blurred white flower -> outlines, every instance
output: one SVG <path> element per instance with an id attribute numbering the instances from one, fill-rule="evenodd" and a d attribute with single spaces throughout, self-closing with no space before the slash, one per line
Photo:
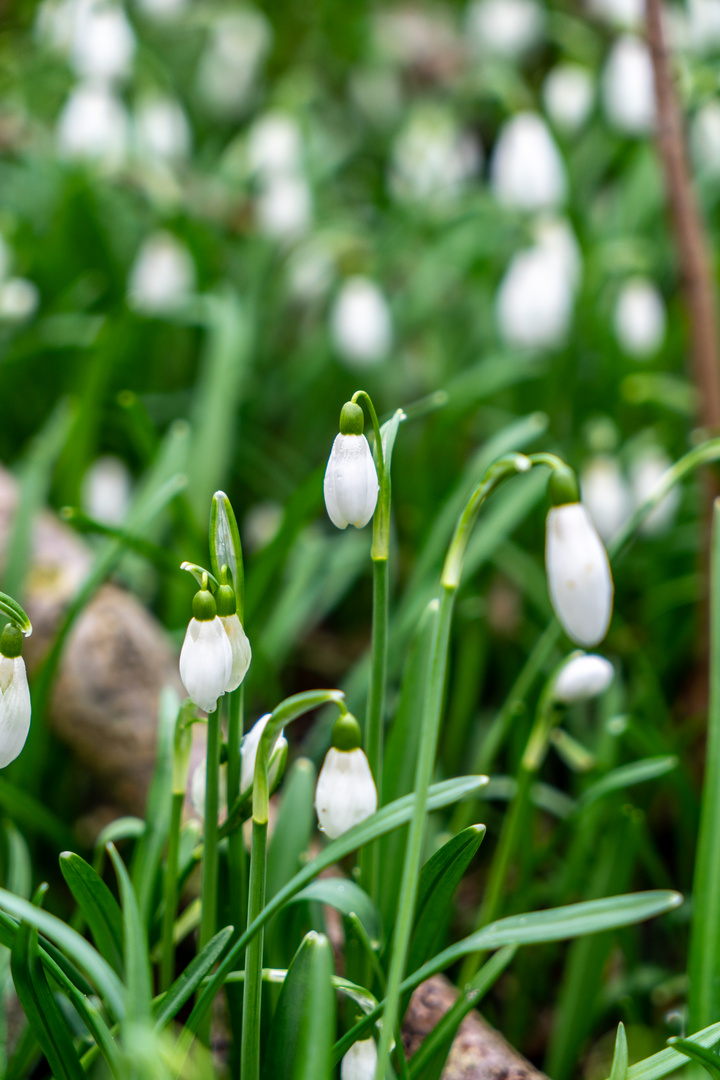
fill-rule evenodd
<path id="1" fill-rule="evenodd" d="M 267 546 L 275 537 L 281 528 L 284 517 L 284 508 L 280 503 L 267 501 L 256 504 L 246 513 L 243 524 L 243 546 L 250 552 L 258 551 Z"/>
<path id="2" fill-rule="evenodd" d="M 0 641 L 0 768 L 6 767 L 21 753 L 29 732 L 31 716 L 31 702 L 25 664 L 21 654 L 22 632 L 16 627 L 8 623 L 3 631 Z"/>
<path id="3" fill-rule="evenodd" d="M 382 128 L 388 127 L 400 117 L 403 111 L 403 99 L 401 82 L 397 71 L 388 67 L 373 66 L 369 67 L 357 67 L 351 72 L 349 88 L 352 101 L 370 122 Z"/>
<path id="4" fill-rule="evenodd" d="M 520 112 L 506 122 L 499 133 L 490 164 L 491 187 L 499 201 L 509 207 L 526 210 L 536 210 L 556 207 L 566 201 L 567 181 L 563 160 L 544 120 L 534 112 Z"/>
<path id="5" fill-rule="evenodd" d="M 295 249 L 287 263 L 288 283 L 290 293 L 292 297 L 302 303 L 311 303 L 320 299 L 328 293 L 336 274 L 336 263 L 327 246 L 313 238 L 308 241 Z"/>
<path id="6" fill-rule="evenodd" d="M 381 56 L 402 66 L 416 68 L 436 79 L 445 77 L 456 69 L 461 44 L 452 13 L 441 6 L 433 8 L 407 5 L 390 7 L 380 10 L 374 19 L 374 32 L 376 49 Z"/>
<path id="7" fill-rule="evenodd" d="M 636 278 L 629 281 L 623 286 L 616 304 L 613 323 L 616 337 L 621 349 L 627 354 L 638 359 L 643 359 L 657 352 L 664 340 L 666 328 L 666 314 L 664 301 L 658 289 L 650 280 L 643 278 Z"/>
<path id="8" fill-rule="evenodd" d="M 451 112 L 438 106 L 422 106 L 414 111 L 396 139 L 392 154 L 391 186 L 395 194 L 402 199 L 443 201 L 451 199 L 459 193 L 471 177 L 479 171 L 482 160 L 481 148 L 474 136 L 459 130 Z"/>
<path id="9" fill-rule="evenodd" d="M 70 59 L 72 67 L 79 77 L 96 81 L 127 79 L 132 69 L 135 47 L 135 36 L 122 8 L 113 4 L 96 3 L 88 8 L 85 16 L 76 22 Z"/>
<path id="10" fill-rule="evenodd" d="M 330 331 L 334 346 L 342 360 L 351 368 L 360 368 L 374 365 L 380 362 L 387 356 L 392 344 L 392 321 L 386 298 L 375 282 L 363 276 L 355 276 L 347 279 L 340 288 L 331 312 Z"/>
<path id="11" fill-rule="evenodd" d="M 611 24 L 621 29 L 631 29 L 639 27 L 644 22 L 645 12 L 645 5 L 644 0 L 589 0 L 588 6 L 593 14 L 604 19 Z"/>
<path id="12" fill-rule="evenodd" d="M 655 96 L 653 70 L 649 50 L 645 42 L 638 37 L 626 34 L 616 40 L 606 61 L 602 76 L 602 99 L 607 119 L 611 126 L 628 135 L 645 135 L 653 129 L 655 121 Z"/>
<path id="13" fill-rule="evenodd" d="M 655 446 L 647 446 L 636 454 L 630 465 L 630 481 L 634 500 L 636 507 L 653 495 L 661 478 L 671 465 L 671 460 L 662 448 Z M 640 528 L 641 533 L 647 536 L 663 534 L 672 524 L 676 516 L 681 499 L 680 488 L 676 485 L 664 496 L 645 518 Z"/>
<path id="14" fill-rule="evenodd" d="M 547 515 L 545 560 L 549 593 L 553 608 L 567 635 L 578 644 L 585 646 L 595 646 L 606 636 L 612 614 L 613 584 L 608 558 L 603 545 L 585 507 L 578 502 L 552 507 Z"/>
<path id="15" fill-rule="evenodd" d="M 128 139 L 128 117 L 123 102 L 109 86 L 84 82 L 74 87 L 65 103 L 58 120 L 56 135 L 59 152 L 64 158 L 92 160 L 108 168 L 117 167 L 125 158 Z"/>
<path id="16" fill-rule="evenodd" d="M 190 800 L 193 807 L 200 818 L 204 820 L 205 810 L 207 759 L 203 758 L 193 771 L 190 783 Z M 218 781 L 218 804 L 220 812 L 220 816 L 224 815 L 224 810 L 227 804 L 227 763 L 222 763 L 219 770 Z"/>
<path id="17" fill-rule="evenodd" d="M 36 311 L 39 305 L 40 298 L 39 291 L 35 283 L 28 279 L 20 277 L 14 277 L 8 279 L 0 284 L 0 320 L 11 322 L 19 322 L 29 319 Z"/>
<path id="18" fill-rule="evenodd" d="M 301 174 L 279 173 L 267 178 L 256 198 L 256 211 L 258 226 L 262 233 L 271 238 L 281 241 L 291 241 L 296 239 L 309 229 L 312 219 L 312 194 L 305 178 Z"/>
<path id="19" fill-rule="evenodd" d="M 568 704 L 589 699 L 600 695 L 608 688 L 614 677 L 614 666 L 604 657 L 592 654 L 581 654 L 570 658 L 557 675 L 554 687 L 554 695 L 557 700 Z"/>
<path id="20" fill-rule="evenodd" d="M 541 216 L 534 222 L 533 233 L 536 246 L 557 259 L 567 276 L 573 288 L 578 288 L 581 281 L 583 265 L 582 253 L 575 234 L 567 218 L 552 216 Z"/>
<path id="21" fill-rule="evenodd" d="M 151 18 L 161 20 L 174 18 L 181 14 L 190 5 L 190 0 L 136 0 L 137 5 L 143 14 Z"/>
<path id="22" fill-rule="evenodd" d="M 181 652 L 179 664 L 181 680 L 188 695 L 196 705 L 208 713 L 215 711 L 217 701 L 224 693 L 232 672 L 233 660 L 231 645 L 220 618 L 216 614 L 214 618 L 198 620 L 195 616 L 189 622 Z"/>
<path id="23" fill-rule="evenodd" d="M 127 293 L 128 303 L 138 312 L 149 316 L 171 312 L 184 302 L 193 291 L 195 284 L 195 267 L 191 256 L 186 246 L 169 232 L 161 231 L 153 234 L 143 242 L 130 272 Z"/>
<path id="24" fill-rule="evenodd" d="M 377 1063 L 377 1049 L 373 1038 L 369 1038 L 354 1043 L 342 1059 L 340 1072 L 341 1080 L 374 1080 Z"/>
<path id="25" fill-rule="evenodd" d="M 191 146 L 191 132 L 185 112 L 177 100 L 163 95 L 154 94 L 141 99 L 134 110 L 134 124 L 136 148 L 141 157 L 172 162 L 184 159 L 188 156 Z"/>
<path id="26" fill-rule="evenodd" d="M 377 504 L 379 485 L 373 457 L 366 437 L 362 434 L 340 434 L 334 440 L 324 478 L 324 496 L 327 512 L 334 525 L 340 529 L 345 529 L 349 523 L 358 528 L 364 527 L 372 518 Z"/>
<path id="27" fill-rule="evenodd" d="M 258 749 L 261 736 L 272 714 L 268 713 L 261 717 L 244 737 L 241 746 L 241 793 L 245 793 L 252 786 Z M 276 737 L 271 749 L 268 770 L 269 785 L 272 789 L 281 762 L 287 749 L 287 741 L 281 731 Z"/>
<path id="28" fill-rule="evenodd" d="M 198 91 L 207 108 L 219 116 L 230 118 L 243 112 L 248 103 L 261 67 L 270 48 L 272 34 L 269 22 L 261 12 L 254 8 L 246 7 L 221 16 L 213 24 L 207 44 L 201 56 L 197 74 Z"/>
<path id="29" fill-rule="evenodd" d="M 315 803 L 320 828 L 331 840 L 339 837 L 374 813 L 377 808 L 377 792 L 367 758 L 361 748 L 345 751 L 331 747 L 326 756 L 317 783 Z"/>
<path id="30" fill-rule="evenodd" d="M 602 540 L 608 541 L 628 518 L 632 509 L 631 494 L 616 458 L 600 453 L 586 462 L 581 471 L 580 480 L 583 501 Z"/>
<path id="31" fill-rule="evenodd" d="M 82 483 L 81 498 L 82 507 L 88 515 L 98 521 L 111 526 L 119 526 L 123 524 L 130 502 L 133 484 L 131 475 L 124 461 L 115 455 L 102 455 L 93 462 L 84 475 Z"/>
<path id="32" fill-rule="evenodd" d="M 471 45 L 481 54 L 494 54 L 510 59 L 517 59 L 542 40 L 545 27 L 545 8 L 535 0 L 472 0 L 468 7 L 466 19 L 467 30 Z"/>
<path id="33" fill-rule="evenodd" d="M 698 54 L 702 55 L 716 51 L 720 45 L 720 0 L 688 0 L 684 12 L 686 22 L 685 47 Z"/>
<path id="34" fill-rule="evenodd" d="M 574 299 L 574 285 L 560 258 L 545 248 L 538 246 L 515 255 L 499 287 L 495 302 L 496 316 L 501 337 L 507 345 L 520 348 L 557 348 L 565 342 L 572 319 Z"/>
<path id="35" fill-rule="evenodd" d="M 286 113 L 277 111 L 266 113 L 254 122 L 247 135 L 247 152 L 250 171 L 262 178 L 272 177 L 277 174 L 298 173 L 302 168 L 302 136 L 299 126 L 293 117 Z"/>
<path id="36" fill-rule="evenodd" d="M 551 69 L 544 81 L 542 89 L 543 102 L 547 113 L 556 128 L 569 134 L 578 131 L 588 119 L 594 103 L 595 91 L 593 75 L 586 67 L 572 63 L 560 63 Z"/>
<path id="37" fill-rule="evenodd" d="M 691 122 L 690 143 L 694 163 L 698 171 L 704 171 L 714 176 L 720 176 L 720 101 L 711 100 L 698 109 Z"/>

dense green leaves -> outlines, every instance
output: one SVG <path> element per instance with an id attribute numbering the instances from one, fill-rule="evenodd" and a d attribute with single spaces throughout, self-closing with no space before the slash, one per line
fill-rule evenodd
<path id="1" fill-rule="evenodd" d="M 88 925 L 98 950 L 118 974 L 122 976 L 123 964 L 123 940 L 122 917 L 118 904 L 106 884 L 89 864 L 79 856 L 71 852 L 63 852 L 60 857 L 60 868 L 74 898 Z"/>

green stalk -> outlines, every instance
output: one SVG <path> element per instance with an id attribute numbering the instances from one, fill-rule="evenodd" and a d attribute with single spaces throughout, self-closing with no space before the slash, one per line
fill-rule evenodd
<path id="1" fill-rule="evenodd" d="M 241 771 L 241 746 L 244 722 L 244 690 L 242 685 L 228 695 L 228 749 L 227 772 L 227 806 L 228 816 L 240 793 Z M 230 909 L 230 922 L 235 926 L 242 927 L 246 923 L 247 863 L 245 847 L 241 828 L 231 832 L 228 838 L 228 850 Z"/>
<path id="2" fill-rule="evenodd" d="M 710 690 L 705 774 L 703 785 L 700 826 L 693 885 L 693 913 L 689 957 L 689 1032 L 694 1032 L 720 1019 L 720 891 L 720 861 L 717 854 L 717 843 L 720 832 L 720 500 L 715 500 L 713 515 L 710 566 L 710 651 L 709 664 Z"/>
<path id="3" fill-rule="evenodd" d="M 218 822 L 219 800 L 220 734 L 220 709 L 216 708 L 214 712 L 208 715 L 207 727 L 206 776 L 204 835 L 202 881 L 202 902 L 199 941 L 199 951 L 208 943 L 215 934 L 217 915 L 218 885 Z M 199 1033 L 204 1042 L 209 1043 L 210 1027 L 210 1014 L 208 1013 L 203 1023 L 203 1028 Z"/>
<path id="4" fill-rule="evenodd" d="M 162 927 L 162 949 L 160 987 L 162 991 L 168 990 L 174 979 L 175 963 L 174 927 L 178 900 L 178 861 L 179 843 L 184 797 L 184 793 L 173 792 L 165 874 L 163 884 L 163 895 L 164 905 Z"/>
<path id="5" fill-rule="evenodd" d="M 260 1080 L 260 1050 L 262 971 L 264 928 L 260 930 L 249 942 L 246 950 L 242 1026 L 241 1073 L 243 1080 Z M 264 907 L 267 857 L 267 820 L 259 821 L 253 816 L 252 829 L 248 907 L 248 925 L 252 924 Z"/>

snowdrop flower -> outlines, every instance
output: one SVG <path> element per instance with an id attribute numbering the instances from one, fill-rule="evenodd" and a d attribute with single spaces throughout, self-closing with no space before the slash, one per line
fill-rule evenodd
<path id="1" fill-rule="evenodd" d="M 95 460 L 85 474 L 82 483 L 81 501 L 84 509 L 92 518 L 107 525 L 118 526 L 123 523 L 130 503 L 132 488 L 132 480 L 131 475 L 124 461 L 115 455 L 103 455 Z"/>
<path id="2" fill-rule="evenodd" d="M 606 62 L 602 77 L 602 99 L 608 122 L 621 133 L 633 136 L 644 135 L 652 131 L 655 121 L 655 100 L 654 79 L 651 59 L 648 47 L 641 39 L 632 35 L 623 35 L 615 43 Z"/>
<path id="3" fill-rule="evenodd" d="M 720 176 L 720 102 L 712 100 L 702 106 L 695 115 L 692 121 L 690 135 L 690 142 L 694 162 L 698 170 L 703 170 L 715 177 Z"/>
<path id="4" fill-rule="evenodd" d="M 190 783 L 190 801 L 194 809 L 200 818 L 204 819 L 205 813 L 206 789 L 207 759 L 203 758 L 193 771 Z M 227 763 L 221 763 L 218 778 L 218 798 L 219 808 L 227 805 Z"/>
<path id="5" fill-rule="evenodd" d="M 135 110 L 134 117 L 135 140 L 137 149 L 141 157 L 172 162 L 182 160 L 188 156 L 191 146 L 191 133 L 185 113 L 178 101 L 170 97 L 153 95 L 142 99 Z"/>
<path id="6" fill-rule="evenodd" d="M 94 4 L 76 28 L 72 47 L 71 64 L 78 76 L 100 82 L 126 78 L 130 74 L 135 50 L 135 36 L 121 6 Z"/>
<path id="7" fill-rule="evenodd" d="M 80 83 L 71 91 L 58 120 L 56 135 L 59 152 L 63 157 L 95 161 L 109 168 L 117 167 L 124 160 L 128 139 L 128 117 L 123 103 L 112 89 L 104 84 Z"/>
<path id="8" fill-rule="evenodd" d="M 644 0 L 590 0 L 590 8 L 592 13 L 619 28 L 628 29 L 636 28 L 643 22 L 645 13 Z"/>
<path id="9" fill-rule="evenodd" d="M 377 473 L 368 442 L 363 433 L 364 419 L 361 407 L 349 401 L 343 406 L 340 419 L 340 432 L 334 440 L 324 479 L 324 497 L 328 515 L 335 526 L 344 530 L 349 523 L 359 528 L 368 523 L 376 508 L 379 487 Z"/>
<path id="10" fill-rule="evenodd" d="M 537 210 L 556 207 L 565 201 L 567 190 L 566 172 L 562 158 L 545 122 L 537 113 L 527 111 L 518 113 L 506 122 L 499 133 L 490 164 L 490 175 L 493 191 L 502 205 L 521 210 Z"/>
<path id="11" fill-rule="evenodd" d="M 223 581 L 217 590 L 216 596 L 217 614 L 224 628 L 231 646 L 232 654 L 232 669 L 225 688 L 226 693 L 238 688 L 242 682 L 249 668 L 252 657 L 252 653 L 250 644 L 236 610 L 236 599 L 233 587 Z"/>
<path id="12" fill-rule="evenodd" d="M 362 276 L 355 276 L 347 279 L 341 287 L 331 311 L 330 330 L 333 343 L 341 359 L 351 368 L 361 368 L 377 364 L 387 356 L 392 342 L 392 321 L 387 301 L 378 286 L 371 280 Z"/>
<path id="13" fill-rule="evenodd" d="M 275 111 L 266 114 L 255 121 L 248 134 L 247 147 L 248 164 L 252 173 L 264 177 L 271 176 L 281 173 L 292 173 L 300 171 L 302 164 L 302 138 L 299 126 L 292 116 L 286 113 Z"/>
<path id="14" fill-rule="evenodd" d="M 304 177 L 299 174 L 285 174 L 281 173 L 268 178 L 257 198 L 256 209 L 259 228 L 266 236 L 278 240 L 293 240 L 307 231 L 312 219 L 312 197 L 310 189 Z"/>
<path id="15" fill-rule="evenodd" d="M 605 637 L 611 619 L 613 598 L 613 584 L 608 558 L 602 543 L 586 509 L 577 499 L 577 484 L 574 477 L 567 478 L 554 471 L 549 482 L 549 490 L 554 503 L 547 516 L 545 561 L 549 593 L 553 608 L 564 630 L 573 641 L 584 646 L 595 646 Z"/>
<path id="16" fill-rule="evenodd" d="M 40 300 L 39 291 L 35 283 L 25 278 L 13 277 L 0 284 L 0 320 L 11 322 L 19 322 L 30 318 L 36 312 Z"/>
<path id="17" fill-rule="evenodd" d="M 582 499 L 602 540 L 607 541 L 614 535 L 630 515 L 632 508 L 631 494 L 616 458 L 602 454 L 592 458 L 583 466 L 580 479 L 581 483 Z"/>
<path id="18" fill-rule="evenodd" d="M 161 231 L 153 234 L 144 241 L 137 255 L 130 273 L 127 292 L 128 303 L 138 312 L 145 315 L 162 315 L 178 308 L 192 292 L 195 284 L 195 267 L 187 247 L 169 232 Z"/>
<path id="19" fill-rule="evenodd" d="M 479 54 L 494 54 L 511 60 L 518 58 L 542 40 L 545 24 L 545 12 L 543 7 L 534 0 L 475 0 L 470 4 L 467 14 L 467 31 L 471 42 Z"/>
<path id="20" fill-rule="evenodd" d="M 583 265 L 582 253 L 573 229 L 566 218 L 553 216 L 542 216 L 535 223 L 533 231 L 536 246 L 555 258 L 561 266 L 573 288 L 577 290 L 581 281 Z"/>
<path id="21" fill-rule="evenodd" d="M 481 151 L 478 143 L 471 135 L 460 133 L 450 111 L 434 106 L 425 106 L 415 110 L 396 140 L 393 150 L 391 185 L 397 197 L 409 200 L 447 200 L 457 196 L 472 175 L 478 172 L 481 162 Z"/>
<path id="22" fill-rule="evenodd" d="M 315 805 L 320 829 L 331 839 L 339 837 L 374 813 L 377 808 L 377 791 L 366 756 L 360 747 L 361 737 L 359 725 L 349 713 L 338 719 L 333 727 L 331 748 L 326 755 L 317 783 Z"/>
<path id="23" fill-rule="evenodd" d="M 643 359 L 657 352 L 664 340 L 666 327 L 666 314 L 664 302 L 658 289 L 652 282 L 644 278 L 635 278 L 624 285 L 618 298 L 614 314 L 614 330 L 619 345 L 625 353 L 638 359 Z"/>
<path id="24" fill-rule="evenodd" d="M 377 1063 L 377 1051 L 374 1039 L 370 1038 L 355 1042 L 343 1057 L 341 1063 L 341 1080 L 374 1080 Z"/>
<path id="25" fill-rule="evenodd" d="M 598 655 L 581 653 L 573 656 L 564 664 L 556 678 L 554 686 L 554 696 L 556 700 L 568 704 L 589 699 L 600 695 L 608 688 L 614 677 L 614 666 L 604 657 Z"/>
<path id="26" fill-rule="evenodd" d="M 576 132 L 582 127 L 588 118 L 593 106 L 595 92 L 592 73 L 581 65 L 570 63 L 561 63 L 552 68 L 545 79 L 542 89 L 543 102 L 548 115 L 556 128 L 568 134 Z"/>
<path id="27" fill-rule="evenodd" d="M 4 629 L 0 638 L 0 768 L 6 767 L 19 755 L 26 741 L 29 730 L 31 717 L 31 702 L 24 660 L 21 655 L 22 633 L 18 627 L 8 623 Z"/>
<path id="28" fill-rule="evenodd" d="M 180 657 L 180 676 L 188 695 L 198 707 L 209 713 L 215 710 L 218 698 L 223 695 L 233 672 L 233 653 L 229 638 L 221 620 L 217 615 L 216 601 L 208 589 L 200 589 L 193 598 L 193 616 L 188 626 Z"/>
<path id="29" fill-rule="evenodd" d="M 687 44 L 689 48 L 701 55 L 716 50 L 720 44 L 720 0 L 688 0 L 687 7 Z"/>
<path id="30" fill-rule="evenodd" d="M 268 713 L 261 717 L 244 737 L 241 746 L 241 782 L 240 787 L 243 794 L 252 787 L 258 748 L 261 736 L 272 714 Z M 274 787 L 278 778 L 279 771 L 283 768 L 286 757 L 288 744 L 281 731 L 276 738 L 271 751 L 268 766 L 268 777 L 270 790 Z"/>
<path id="31" fill-rule="evenodd" d="M 539 246 L 519 253 L 514 257 L 499 287 L 495 304 L 497 321 L 501 337 L 508 346 L 520 348 L 557 348 L 565 342 L 573 315 L 574 287 L 571 277 L 561 258 L 546 248 Z"/>
<path id="32" fill-rule="evenodd" d="M 647 446 L 636 455 L 630 466 L 630 480 L 634 503 L 637 507 L 654 493 L 660 480 L 672 463 L 666 453 L 659 446 Z M 676 485 L 664 496 L 645 518 L 640 528 L 641 533 L 647 536 L 659 535 L 666 531 L 674 521 L 681 499 L 680 489 Z"/>
<path id="33" fill-rule="evenodd" d="M 231 118 L 241 113 L 246 106 L 254 87 L 259 70 L 270 47 L 272 35 L 268 21 L 260 11 L 247 7 L 219 17 L 214 24 L 206 48 L 201 57 L 197 75 L 198 91 L 207 108 L 220 117 Z"/>
<path id="34" fill-rule="evenodd" d="M 336 264 L 332 254 L 327 245 L 315 238 L 295 249 L 287 264 L 288 286 L 291 296 L 299 302 L 308 304 L 321 299 L 329 291 L 336 274 Z"/>

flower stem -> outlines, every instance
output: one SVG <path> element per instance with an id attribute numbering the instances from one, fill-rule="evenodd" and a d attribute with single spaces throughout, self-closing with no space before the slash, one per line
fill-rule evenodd
<path id="1" fill-rule="evenodd" d="M 240 794 L 241 772 L 241 747 L 244 719 L 244 691 L 242 685 L 228 695 L 228 749 L 227 772 L 227 806 L 228 814 Z M 230 895 L 230 922 L 235 926 L 242 927 L 246 921 L 247 869 L 247 857 L 241 829 L 234 829 L 228 838 L 229 889 Z"/>
<path id="2" fill-rule="evenodd" d="M 262 971 L 264 932 L 263 928 L 249 941 L 246 952 L 242 1026 L 241 1075 L 244 1080 L 259 1080 L 260 1070 L 260 1050 Z M 266 874 L 268 821 L 259 821 L 253 816 L 248 904 L 248 927 L 257 917 L 264 907 Z"/>
<path id="3" fill-rule="evenodd" d="M 214 935 L 216 927 L 218 887 L 218 822 L 219 800 L 220 732 L 220 711 L 217 707 L 214 712 L 208 715 L 207 732 L 206 780 L 202 885 L 202 902 L 199 944 L 199 951 L 209 942 Z M 208 1013 L 203 1024 L 203 1030 L 199 1033 L 204 1042 L 209 1042 L 210 1026 L 210 1014 Z"/>
<path id="4" fill-rule="evenodd" d="M 173 792 L 165 874 L 163 885 L 164 906 L 162 928 L 162 951 L 160 985 L 161 991 L 166 991 L 174 980 L 175 960 L 174 928 L 178 898 L 178 858 L 180 833 L 184 800 L 184 792 Z"/>

